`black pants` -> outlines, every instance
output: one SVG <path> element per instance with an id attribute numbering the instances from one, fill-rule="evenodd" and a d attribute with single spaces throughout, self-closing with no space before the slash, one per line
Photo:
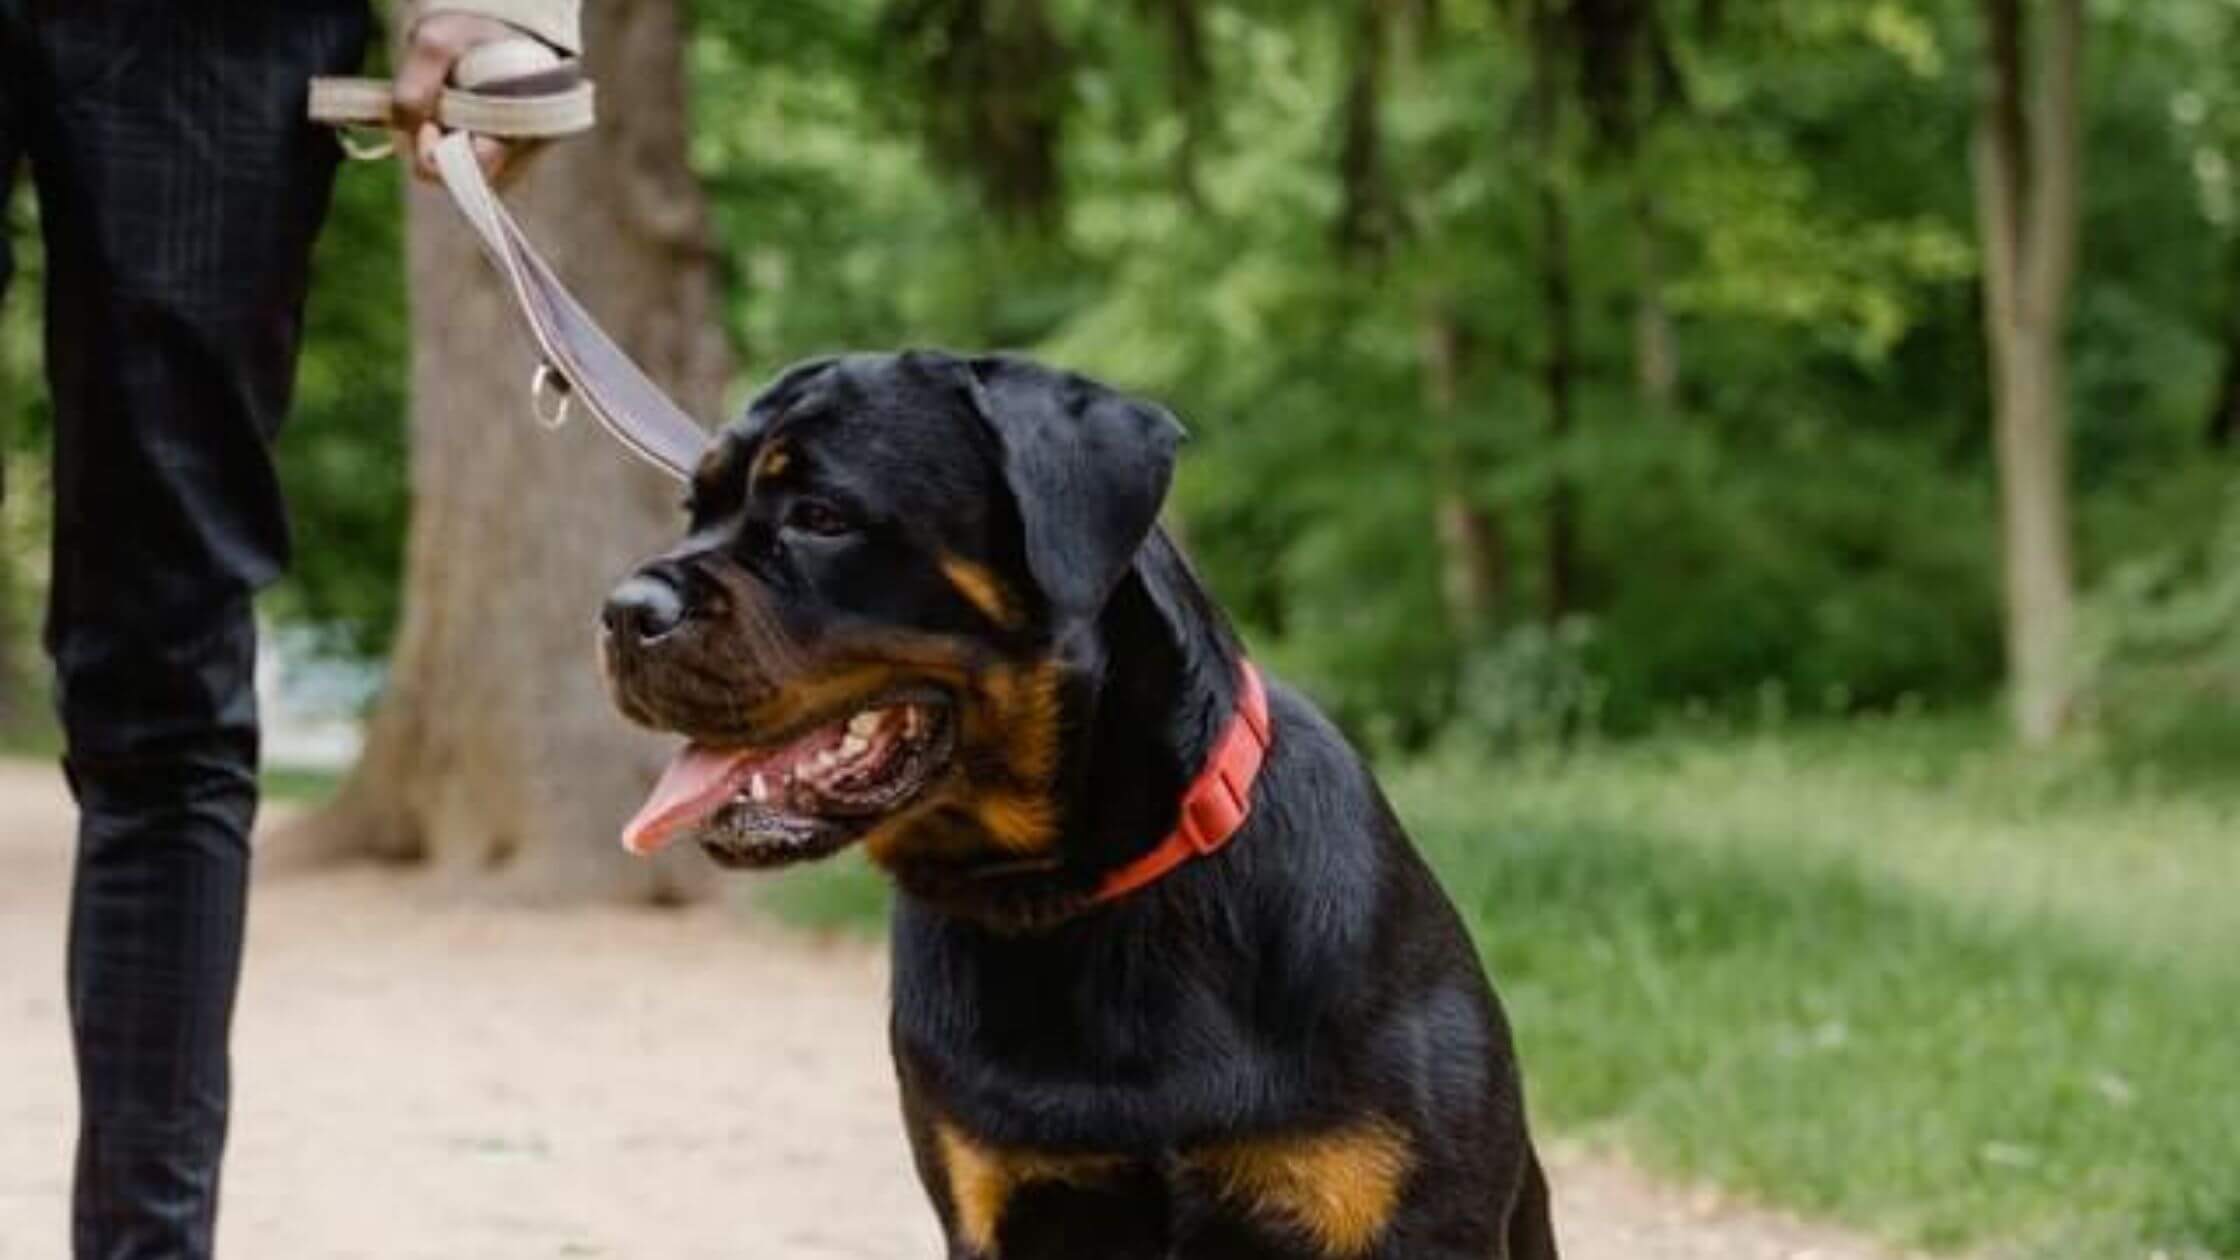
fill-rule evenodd
<path id="1" fill-rule="evenodd" d="M 66 981 L 82 1099 L 72 1236 L 79 1260 L 209 1256 L 229 1092 L 227 1042 L 240 956 L 258 745 L 251 594 L 286 566 L 288 536 L 269 446 L 289 405 L 311 246 L 331 193 L 336 144 L 302 120 L 308 78 L 355 68 L 371 22 L 362 0 L 0 0 L 0 198 L 26 158 L 39 198 L 46 253 L 45 336 L 56 431 L 53 578 L 45 641 L 56 668 L 69 782 L 81 809 Z M 0 289 L 11 269 L 0 239 Z"/>

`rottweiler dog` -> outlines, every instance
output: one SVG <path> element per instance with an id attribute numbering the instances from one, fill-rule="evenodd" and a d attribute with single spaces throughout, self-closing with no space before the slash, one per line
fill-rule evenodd
<path id="1" fill-rule="evenodd" d="M 1463 926 L 1356 753 L 1310 702 L 1251 668 L 1226 619 L 1156 521 L 1184 434 L 1163 408 L 1016 357 L 914 353 L 822 359 L 788 370 L 720 435 L 691 482 L 688 536 L 623 581 L 604 608 L 602 657 L 614 700 L 628 718 L 689 740 L 624 838 L 639 853 L 687 836 L 727 867 L 785 866 L 858 844 L 894 881 L 891 1044 L 915 1163 L 957 1260 L 1553 1258 L 1547 1189 L 1527 1132 L 1520 1079 L 1503 1015 Z"/>

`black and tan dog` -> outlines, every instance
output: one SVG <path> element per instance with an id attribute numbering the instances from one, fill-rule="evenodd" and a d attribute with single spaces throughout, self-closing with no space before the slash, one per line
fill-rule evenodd
<path id="1" fill-rule="evenodd" d="M 623 713 L 691 740 L 625 837 L 641 853 L 688 835 L 725 865 L 774 867 L 860 844 L 895 881 L 892 1045 L 916 1162 L 957 1258 L 1553 1258 L 1546 1189 L 1529 1140 L 1507 1028 L 1465 931 L 1355 753 L 1307 701 L 1259 678 L 1187 564 L 1155 524 L 1182 433 L 1165 410 L 1020 359 L 914 353 L 824 360 L 790 370 L 725 431 L 694 479 L 689 537 L 621 584 L 605 611 L 605 664 Z"/>

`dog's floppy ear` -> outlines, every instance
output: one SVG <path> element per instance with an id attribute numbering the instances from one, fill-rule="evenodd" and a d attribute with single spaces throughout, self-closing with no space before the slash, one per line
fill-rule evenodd
<path id="1" fill-rule="evenodd" d="M 1009 356 L 982 356 L 966 362 L 968 385 L 976 408 L 995 435 L 1002 454 L 1004 476 L 1024 527 L 1024 558 L 1048 605 L 1052 623 L 1060 626 L 1096 615 L 1155 525 L 1185 431 L 1165 408 L 1125 395 L 1089 379 Z"/>

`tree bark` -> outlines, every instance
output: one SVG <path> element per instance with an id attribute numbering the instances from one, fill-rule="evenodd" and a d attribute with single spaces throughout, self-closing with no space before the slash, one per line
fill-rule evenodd
<path id="1" fill-rule="evenodd" d="M 687 898 L 706 882 L 697 853 L 642 864 L 621 854 L 615 837 L 658 769 L 664 741 L 628 728 L 606 703 L 593 661 L 594 618 L 605 590 L 671 532 L 677 488 L 630 458 L 585 418 L 549 434 L 530 421 L 526 390 L 534 357 L 493 274 L 440 190 L 409 191 L 415 513 L 409 542 L 406 611 L 389 678 L 362 761 L 333 804 L 303 824 L 304 839 L 321 852 L 422 862 L 506 894 L 541 900 Z M 599 129 L 543 154 L 508 199 L 527 230 L 620 343 L 689 413 L 714 417 L 729 368 L 718 320 L 706 201 L 687 167 L 682 14 L 676 0 L 612 0 L 588 7 L 590 68 L 601 88 Z"/>
<path id="2" fill-rule="evenodd" d="M 2225 366 L 2208 414 L 2204 434 L 2207 445 L 2213 450 L 2228 450 L 2240 444 L 2240 246 L 2235 246 L 2232 256 Z"/>
<path id="3" fill-rule="evenodd" d="M 1987 86 L 1978 122 L 1976 152 L 1979 212 L 1986 264 L 1986 308 L 2000 485 L 2007 647 L 2012 717 L 2018 740 L 2040 746 L 2058 736 L 2070 709 L 2074 596 L 2068 499 L 2066 366 L 2062 341 L 2077 256 L 2084 0 L 2053 0 L 2034 101 L 2029 84 L 2028 29 L 2022 0 L 1982 0 L 1986 32 Z"/>
<path id="4" fill-rule="evenodd" d="M 1399 241 L 1401 220 L 1381 129 L 1388 17 L 1385 0 L 1357 0 L 1351 16 L 1350 68 L 1343 104 L 1337 168 L 1342 196 L 1333 234 L 1340 254 L 1352 262 L 1382 263 Z"/>
<path id="5" fill-rule="evenodd" d="M 1643 177 L 1637 170 L 1632 174 L 1637 183 L 1633 198 L 1633 221 L 1636 243 L 1635 355 L 1637 392 L 1645 408 L 1655 415 L 1669 414 L 1676 400 L 1679 372 L 1679 354 L 1669 307 L 1665 299 L 1664 229 L 1653 192 L 1639 185 Z"/>
<path id="6" fill-rule="evenodd" d="M 2240 334 L 2236 334 L 2227 352 L 2226 364 L 2214 402 L 2210 411 L 2206 434 L 2208 445 L 2215 450 L 2228 450 L 2240 441 Z"/>
<path id="7" fill-rule="evenodd" d="M 1570 254 L 1570 226 L 1561 169 L 1562 152 L 1561 22 L 1552 0 L 1536 0 L 1530 17 L 1533 58 L 1532 113 L 1534 141 L 1539 173 L 1540 248 L 1538 260 L 1547 340 L 1542 366 L 1542 380 L 1547 412 L 1547 437 L 1553 460 L 1546 502 L 1544 605 L 1547 621 L 1552 624 L 1568 616 L 1575 606 L 1577 490 L 1563 464 L 1574 422 L 1573 385 L 1576 367 L 1576 332 Z"/>
<path id="8" fill-rule="evenodd" d="M 1215 121 L 1212 108 L 1213 72 L 1209 53 L 1202 0 L 1138 0 L 1139 8 L 1158 25 L 1166 44 L 1170 63 L 1168 72 L 1169 102 L 1183 130 L 1173 155 L 1171 170 L 1177 195 L 1193 213 L 1207 209 L 1199 174 L 1200 156 Z"/>
<path id="9" fill-rule="evenodd" d="M 1475 500 L 1474 467 L 1461 410 L 1463 381 L 1467 372 L 1468 344 L 1462 321 L 1441 283 L 1433 279 L 1424 285 L 1418 327 L 1418 374 L 1429 437 L 1433 535 L 1439 558 L 1441 597 L 1447 625 L 1457 645 L 1468 651 L 1494 626 L 1505 596 L 1507 562 L 1500 527 L 1495 517 Z M 1358 155 L 1344 165 L 1362 187 L 1348 198 L 1349 219 L 1372 228 L 1342 233 L 1381 256 L 1411 218 L 1435 221 L 1413 204 L 1405 217 L 1396 207 L 1405 203 L 1389 186 L 1381 139 L 1382 67 L 1388 38 L 1397 43 L 1396 70 L 1402 89 L 1412 87 L 1439 35 L 1435 5 L 1402 0 L 1361 0 L 1356 13 L 1355 75 L 1348 101 L 1348 150 Z"/>
<path id="10" fill-rule="evenodd" d="M 1465 339 L 1453 309 L 1445 301 L 1428 302 L 1421 323 L 1420 354 L 1424 401 L 1432 432 L 1435 528 L 1441 563 L 1441 589 L 1449 626 L 1459 644 L 1475 645 L 1493 625 L 1504 599 L 1506 552 L 1495 518 L 1474 501 L 1470 480 L 1471 465 L 1461 431 L 1460 386 L 1464 371 Z"/>

